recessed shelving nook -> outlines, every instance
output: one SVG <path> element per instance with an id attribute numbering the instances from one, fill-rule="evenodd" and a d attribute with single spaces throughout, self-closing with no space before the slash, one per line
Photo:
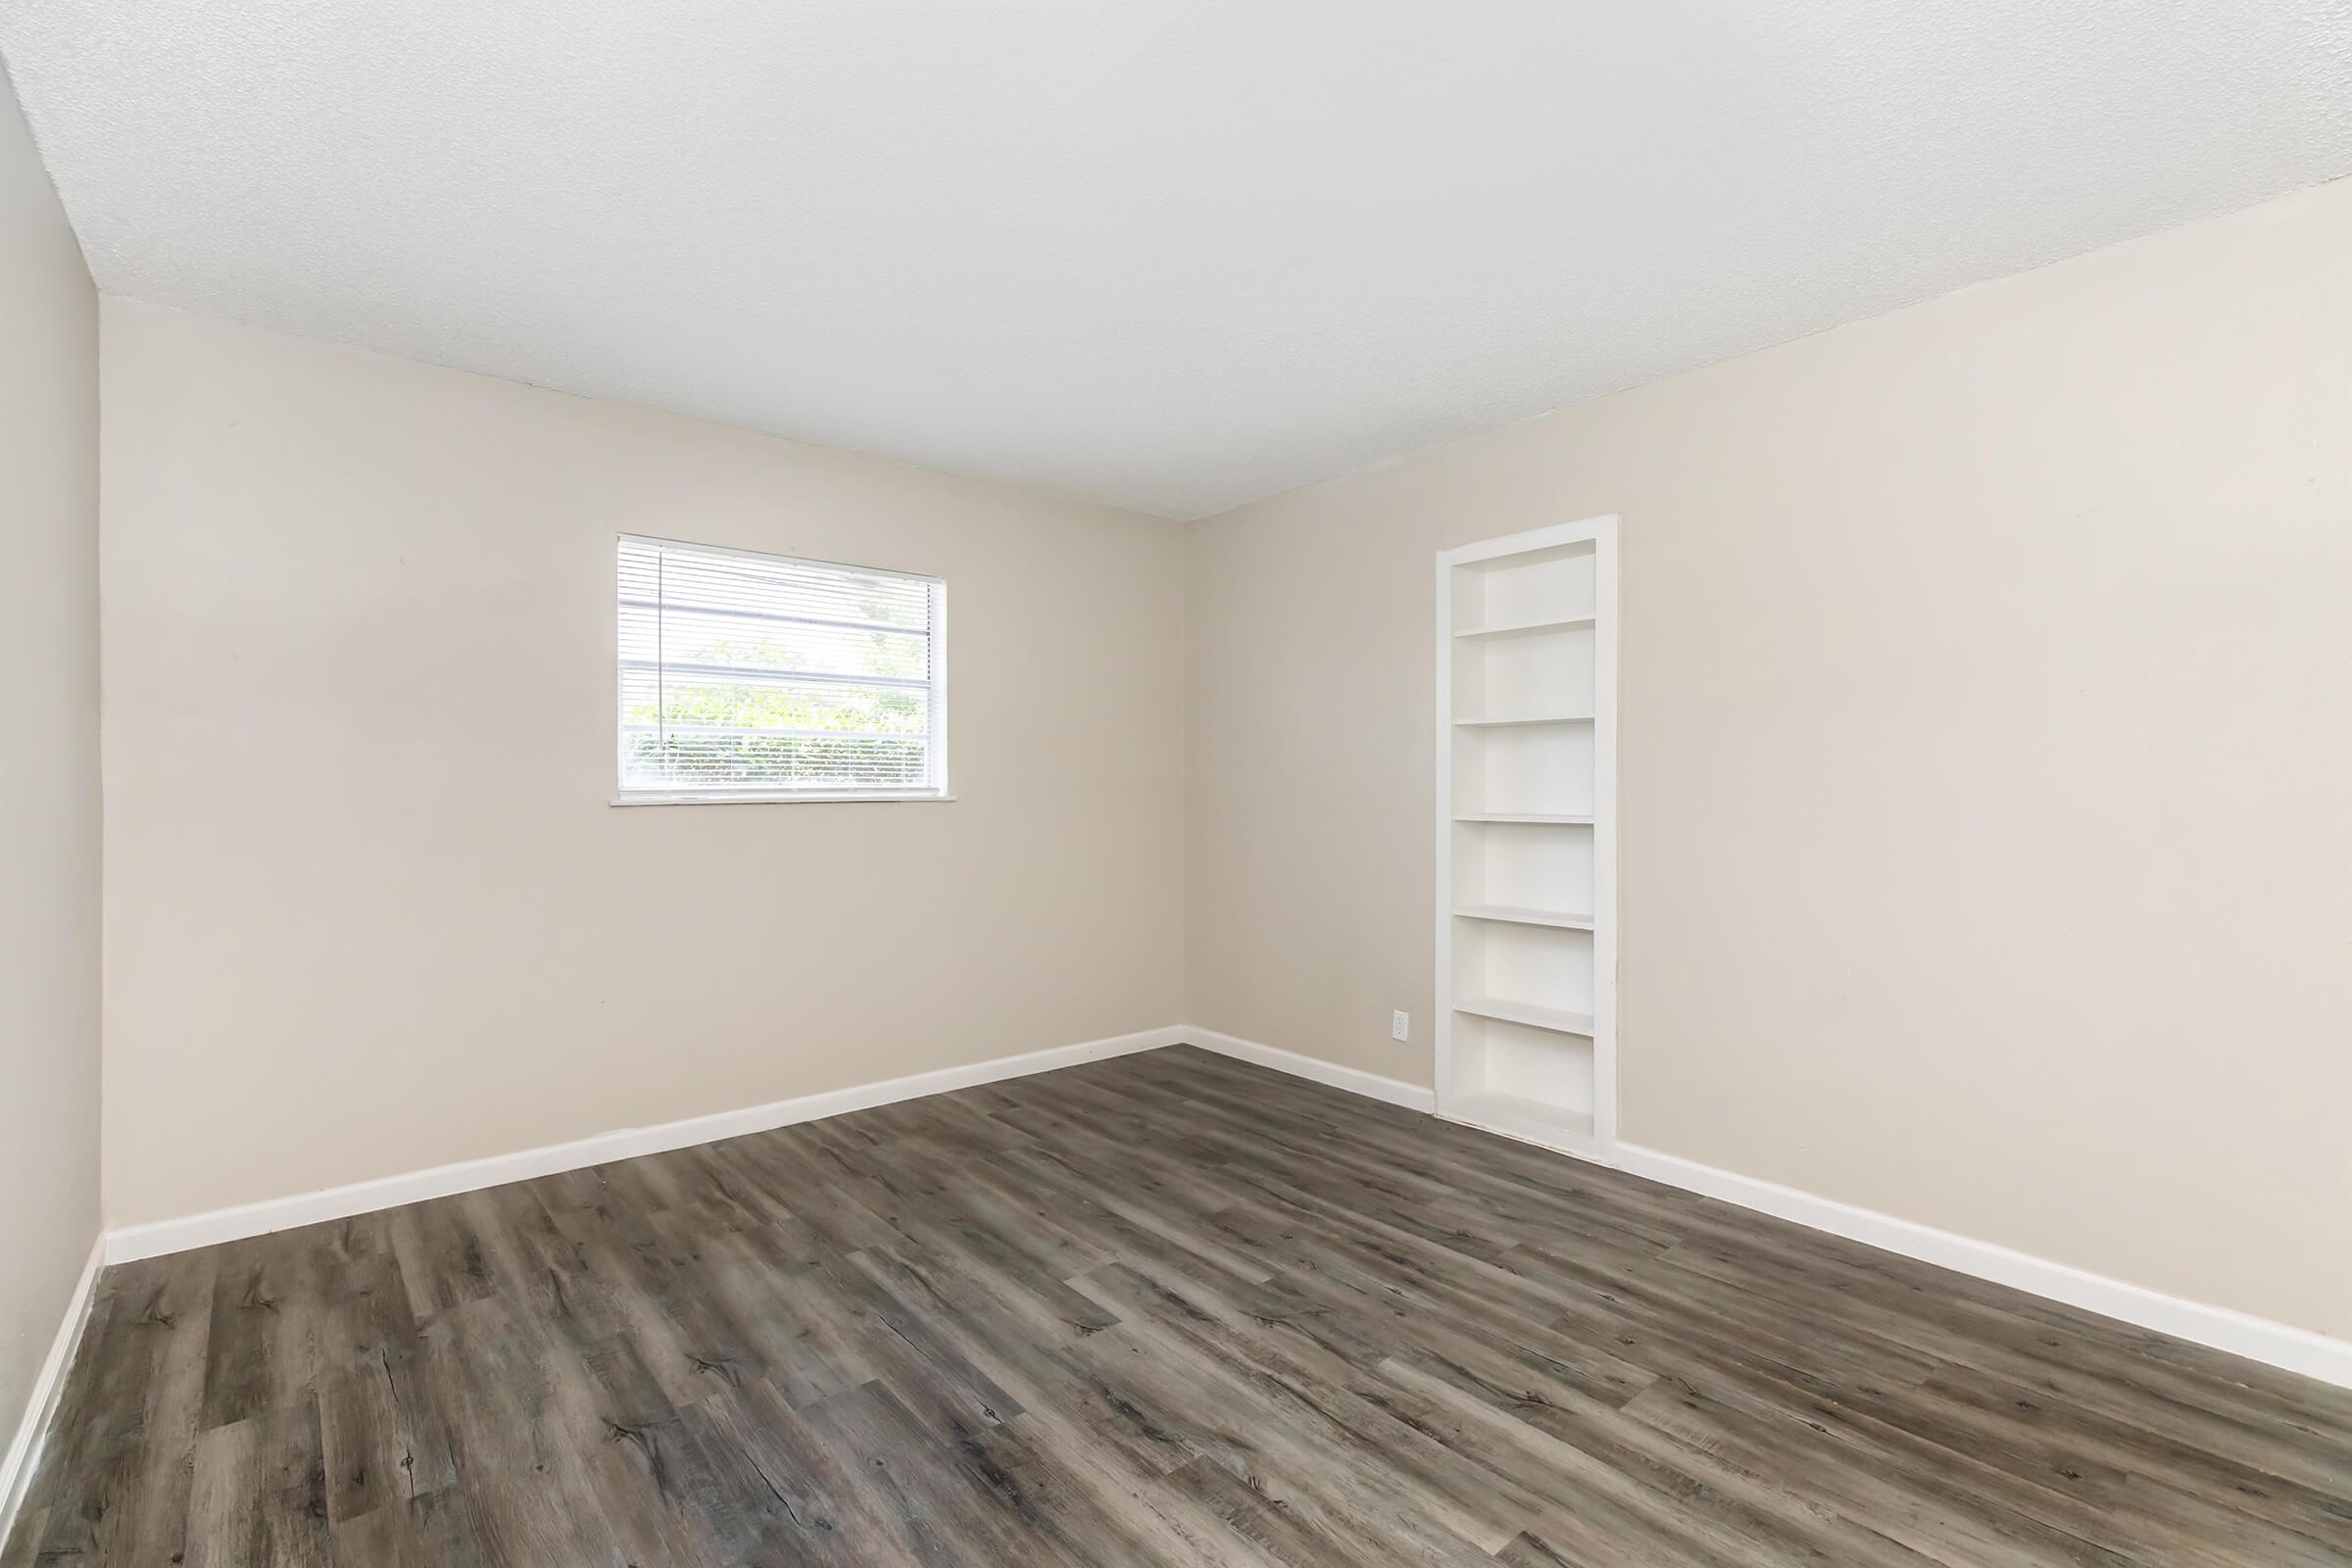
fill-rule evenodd
<path id="1" fill-rule="evenodd" d="M 1547 527 L 1440 553 L 1437 562 L 1437 1097 L 1442 1116 L 1580 1153 L 1600 1152 L 1615 1140 L 1617 518 L 1610 516 Z"/>

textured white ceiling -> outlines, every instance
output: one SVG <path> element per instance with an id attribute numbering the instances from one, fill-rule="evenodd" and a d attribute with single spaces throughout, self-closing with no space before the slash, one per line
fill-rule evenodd
<path id="1" fill-rule="evenodd" d="M 0 42 L 102 288 L 168 305 L 1180 516 L 1203 514 L 1426 445 L 2352 171 L 2352 0 L 5 0 Z"/>

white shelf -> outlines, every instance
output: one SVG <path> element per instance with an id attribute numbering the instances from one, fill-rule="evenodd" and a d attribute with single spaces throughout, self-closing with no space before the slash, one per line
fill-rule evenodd
<path id="1" fill-rule="evenodd" d="M 1499 905 L 1459 906 L 1452 911 L 1457 917 L 1565 929 L 1591 931 L 1595 926 L 1592 914 Z"/>
<path id="2" fill-rule="evenodd" d="M 1454 719 L 1455 727 L 1491 727 L 1527 725 L 1593 723 L 1596 715 L 1590 713 L 1551 713 L 1461 718 Z"/>
<path id="3" fill-rule="evenodd" d="M 1454 632 L 1457 639 L 1476 639 L 1502 638 L 1594 627 L 1597 619 L 1592 613 L 1562 618 L 1532 620 L 1471 628 Z"/>
<path id="4" fill-rule="evenodd" d="M 1449 1119 L 1545 1145 L 1589 1146 L 1595 1141 L 1592 1113 L 1517 1095 L 1489 1091 L 1478 1091 L 1453 1097 L 1447 1114 Z"/>
<path id="5" fill-rule="evenodd" d="M 1454 1000 L 1454 1010 L 1478 1016 L 1589 1038 L 1593 1035 L 1593 1020 L 1590 1014 L 1499 998 L 1475 996 Z"/>
<path id="6" fill-rule="evenodd" d="M 1618 524 L 1612 516 L 1543 527 L 1440 552 L 1436 564 L 1436 954 L 1439 1004 L 1433 1027 L 1437 1108 L 1446 1118 L 1539 1146 L 1588 1155 L 1606 1152 L 1617 1136 L 1615 1015 L 1618 709 Z"/>

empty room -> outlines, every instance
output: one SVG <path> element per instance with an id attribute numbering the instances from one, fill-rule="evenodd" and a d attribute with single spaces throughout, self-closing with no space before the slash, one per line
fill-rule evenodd
<path id="1" fill-rule="evenodd" d="M 1383 0 L 0 0 L 0 652 L 13 678 L 0 809 L 0 1568 L 2352 1568 L 2352 10 L 2339 1 Z"/>

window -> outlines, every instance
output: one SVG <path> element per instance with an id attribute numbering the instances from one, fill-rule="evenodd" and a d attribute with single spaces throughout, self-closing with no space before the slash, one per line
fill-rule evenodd
<path id="1" fill-rule="evenodd" d="M 618 545 L 619 803 L 945 798 L 944 582 L 901 573 L 626 536 Z"/>

